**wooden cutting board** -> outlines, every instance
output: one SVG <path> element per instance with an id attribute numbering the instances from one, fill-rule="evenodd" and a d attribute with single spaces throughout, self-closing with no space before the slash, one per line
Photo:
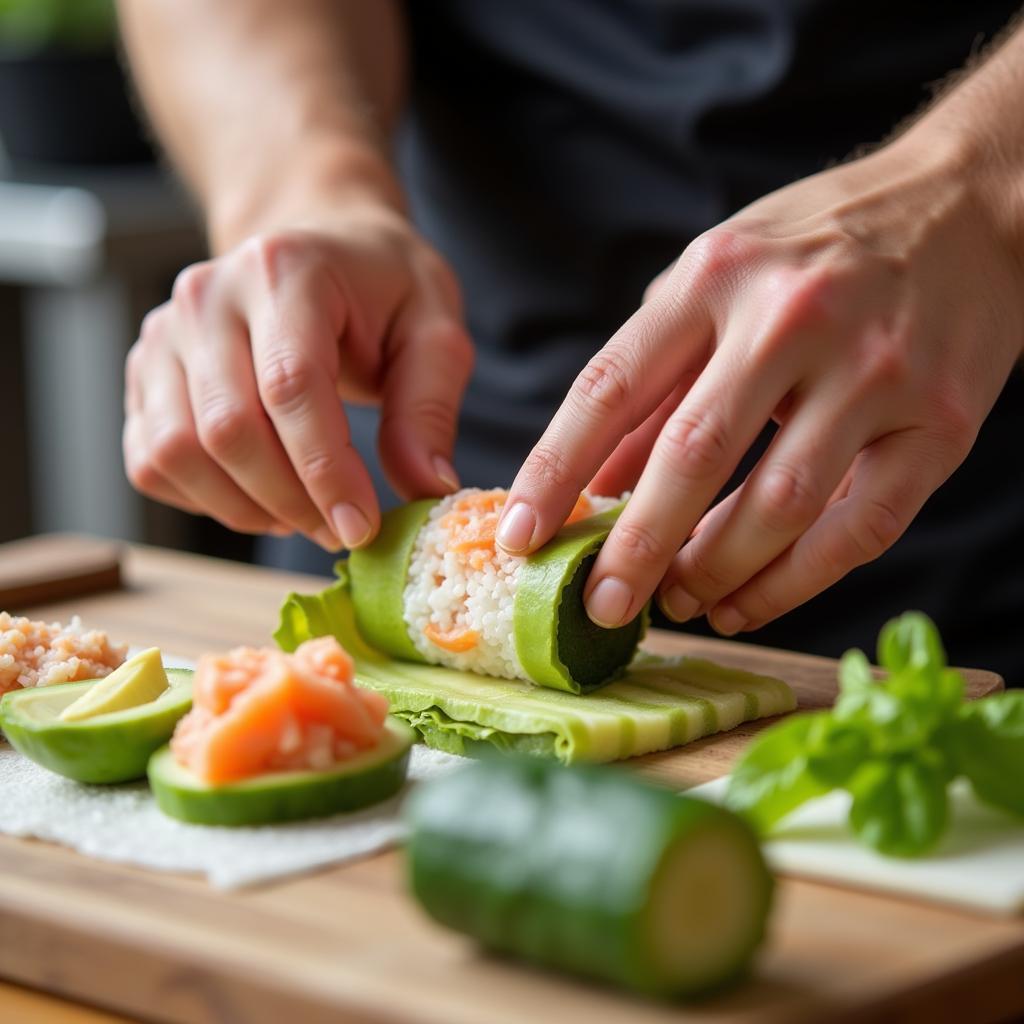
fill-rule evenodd
<path id="1" fill-rule="evenodd" d="M 0 837 L 0 976 L 147 1019 L 188 1022 L 373 1021 L 484 1024 L 588 1020 L 588 1024 L 696 1021 L 733 1022 L 880 1019 L 899 1011 L 902 1019 L 934 1022 L 991 1019 L 1024 1010 L 1024 921 L 995 921 L 895 899 L 791 880 L 781 884 L 774 936 L 753 980 L 729 994 L 687 1009 L 662 1007 L 483 956 L 469 943 L 430 924 L 405 895 L 400 854 L 393 852 L 302 878 L 241 893 L 217 893 L 198 881 L 93 861 L 47 844 Z M 48 618 L 65 618 L 74 612 L 120 639 L 188 656 L 236 644 L 266 642 L 284 591 L 319 588 L 324 581 L 163 552 L 135 548 L 128 554 L 125 589 L 37 609 Z M 693 653 L 784 678 L 792 684 L 803 707 L 825 707 L 835 696 L 835 663 L 826 659 L 656 632 L 649 645 L 659 651 Z M 630 763 L 632 769 L 680 787 L 722 775 L 758 723 Z M 993 691 L 1002 683 L 992 672 L 972 671 L 967 673 L 973 696 Z"/>

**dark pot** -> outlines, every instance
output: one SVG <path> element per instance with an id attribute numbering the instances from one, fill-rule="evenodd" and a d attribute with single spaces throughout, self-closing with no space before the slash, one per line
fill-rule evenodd
<path id="1" fill-rule="evenodd" d="M 81 53 L 46 51 L 29 55 L 6 54 L 0 49 L 0 138 L 12 163 L 107 164 L 136 163 L 153 159 L 153 154 L 129 99 L 128 84 L 114 53 Z"/>

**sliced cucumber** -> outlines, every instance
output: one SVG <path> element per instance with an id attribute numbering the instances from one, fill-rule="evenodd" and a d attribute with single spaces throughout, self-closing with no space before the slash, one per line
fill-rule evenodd
<path id="1" fill-rule="evenodd" d="M 415 739 L 415 732 L 403 722 L 388 718 L 379 746 L 347 760 L 336 769 L 325 771 L 286 771 L 270 773 L 235 783 L 212 786 L 206 784 L 177 762 L 168 746 L 156 752 L 149 763 L 148 776 L 157 804 L 164 813 L 184 821 L 198 824 L 228 826 L 258 825 L 326 816 L 359 809 L 379 802 L 397 793 L 405 780 L 411 746 Z"/>
<path id="2" fill-rule="evenodd" d="M 377 649 L 408 661 L 421 662 L 425 660 L 409 637 L 409 629 L 404 619 L 404 592 L 415 542 L 437 500 L 425 499 L 392 509 L 382 517 L 381 528 L 373 543 L 350 554 L 347 564 L 353 595 L 358 595 L 354 601 L 357 626 L 364 640 Z"/>
<path id="3" fill-rule="evenodd" d="M 591 518 L 563 527 L 556 537 L 523 563 L 514 600 L 514 629 L 517 655 L 528 677 L 538 685 L 578 694 L 592 691 L 622 674 L 634 655 L 646 629 L 649 614 L 646 606 L 629 624 L 613 629 L 605 629 L 592 622 L 583 605 L 583 592 L 590 571 L 623 506 L 619 506 Z"/>
<path id="4" fill-rule="evenodd" d="M 413 893 L 433 919 L 501 952 L 658 996 L 696 995 L 718 987 L 743 973 L 765 934 L 773 884 L 753 832 L 740 818 L 717 806 L 670 793 L 613 770 L 590 767 L 565 769 L 539 759 L 493 758 L 421 786 L 410 801 L 409 876 Z"/>
<path id="5" fill-rule="evenodd" d="M 94 685 L 96 680 L 19 690 L 6 694 L 0 702 L 0 727 L 13 747 L 24 755 L 47 769 L 83 783 L 118 783 L 144 778 L 150 754 L 169 740 L 179 719 L 192 707 L 192 671 L 168 668 L 167 675 L 172 686 L 154 700 L 137 706 L 80 720 L 61 720 L 61 713 Z"/>

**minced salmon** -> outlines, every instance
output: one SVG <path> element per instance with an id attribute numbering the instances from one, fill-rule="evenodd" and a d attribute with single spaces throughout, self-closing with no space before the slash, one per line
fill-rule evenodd
<path id="1" fill-rule="evenodd" d="M 49 623 L 0 612 L 0 695 L 11 690 L 105 677 L 123 663 L 127 655 L 128 645 L 112 643 L 105 632 L 98 630 L 86 630 L 76 615 L 66 627 L 58 622 Z"/>
<path id="2" fill-rule="evenodd" d="M 225 654 L 203 656 L 199 661 L 193 683 L 193 708 L 179 723 L 170 744 L 178 762 L 209 784 L 225 783 L 273 771 L 292 770 L 324 770 L 380 743 L 388 706 L 385 697 L 354 685 L 352 660 L 334 637 L 322 637 L 305 642 L 291 655 L 273 648 L 237 648 Z"/>

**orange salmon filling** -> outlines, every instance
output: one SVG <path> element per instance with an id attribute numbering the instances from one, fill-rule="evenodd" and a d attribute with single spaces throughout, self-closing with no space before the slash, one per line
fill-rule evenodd
<path id="1" fill-rule="evenodd" d="M 226 783 L 278 770 L 324 770 L 380 743 L 389 704 L 383 696 L 354 685 L 352 660 L 334 637 L 321 637 L 304 643 L 291 655 L 272 648 L 238 648 L 225 654 L 202 656 L 193 679 L 193 708 L 178 724 L 170 745 L 177 761 L 208 784 Z"/>
<path id="2" fill-rule="evenodd" d="M 480 635 L 477 631 L 468 629 L 443 631 L 430 622 L 423 630 L 425 636 L 436 646 L 453 653 L 461 653 L 471 650 L 479 643 Z"/>

